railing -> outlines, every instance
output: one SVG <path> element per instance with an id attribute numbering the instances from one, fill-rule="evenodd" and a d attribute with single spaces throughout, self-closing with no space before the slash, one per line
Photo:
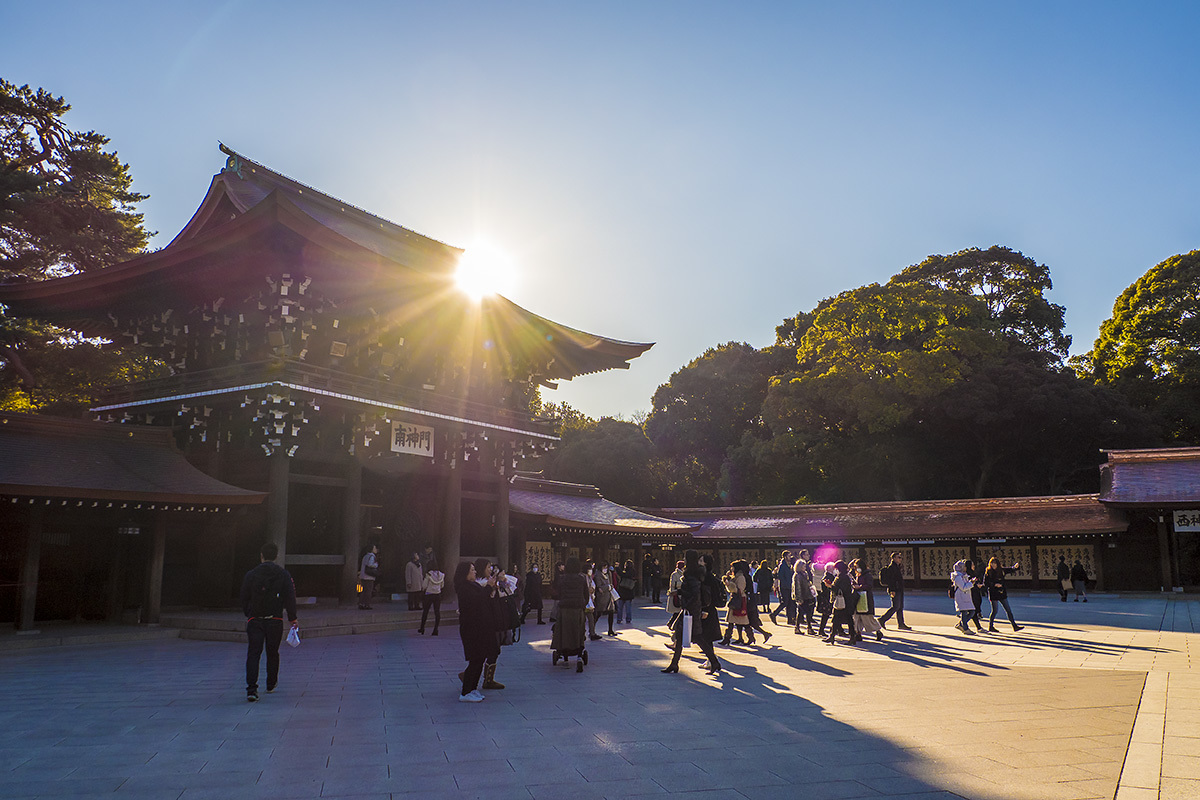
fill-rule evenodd
<path id="1" fill-rule="evenodd" d="M 364 399 L 368 401 L 400 405 L 428 412 L 466 418 L 480 422 L 523 428 L 546 434 L 553 433 L 550 424 L 524 413 L 422 389 L 416 390 L 286 359 L 272 359 L 126 384 L 108 389 L 101 399 L 100 406 L 121 405 L 196 393 L 215 392 L 251 384 L 282 382 Z"/>

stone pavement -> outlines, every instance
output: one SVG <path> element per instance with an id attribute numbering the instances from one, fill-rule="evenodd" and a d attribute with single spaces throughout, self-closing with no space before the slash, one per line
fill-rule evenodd
<path id="1" fill-rule="evenodd" d="M 694 652 L 677 676 L 657 672 L 668 660 L 661 608 L 641 607 L 617 639 L 595 642 L 585 673 L 550 664 L 547 626 L 526 625 L 526 640 L 503 651 L 497 678 L 509 685 L 477 705 L 456 702 L 462 648 L 453 627 L 435 639 L 408 631 L 313 639 L 283 654 L 280 688 L 254 705 L 244 701 L 244 647 L 232 643 L 166 640 L 0 652 L 0 798 L 71 798 L 568 798 L 574 800 L 672 794 L 718 798 L 956 798 L 1056 800 L 1200 798 L 1200 672 L 1194 667 L 1198 635 L 1185 630 L 1195 605 L 1172 598 L 1096 596 L 1086 605 L 1018 594 L 1011 602 L 1026 630 L 968 637 L 954 631 L 944 596 L 909 596 L 911 633 L 886 632 L 885 643 L 834 647 L 776 626 L 769 647 L 719 649 L 728 671 L 716 679 L 703 675 Z"/>

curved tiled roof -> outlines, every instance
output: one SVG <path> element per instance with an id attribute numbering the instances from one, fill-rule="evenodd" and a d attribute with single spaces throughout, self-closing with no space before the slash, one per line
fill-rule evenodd
<path id="1" fill-rule="evenodd" d="M 652 535 L 660 537 L 664 535 L 683 536 L 695 528 L 694 524 L 671 520 L 638 511 L 604 499 L 594 486 L 518 477 L 513 481 L 509 494 L 511 512 L 536 518 L 542 525 Z"/>
<path id="2" fill-rule="evenodd" d="M 1101 466 L 1102 490 L 1099 497 L 1101 502 L 1126 507 L 1189 508 L 1200 506 L 1200 448 L 1186 447 L 1182 448 L 1168 448 L 1108 451 L 1108 462 Z"/>
<path id="3" fill-rule="evenodd" d="M 174 447 L 171 429 L 165 428 L 87 422 L 23 415 L 0 415 L 0 495 L 9 500 L 16 498 L 57 498 L 225 506 L 261 503 L 266 495 L 226 484 L 199 471 Z"/>

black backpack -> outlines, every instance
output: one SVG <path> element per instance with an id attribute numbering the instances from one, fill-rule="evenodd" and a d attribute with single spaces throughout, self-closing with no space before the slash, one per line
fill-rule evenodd
<path id="1" fill-rule="evenodd" d="M 283 611 L 283 598 L 286 576 L 282 570 L 273 570 L 261 575 L 256 575 L 251 586 L 251 594 L 249 607 L 251 617 L 258 618 L 267 618 L 282 617 Z"/>

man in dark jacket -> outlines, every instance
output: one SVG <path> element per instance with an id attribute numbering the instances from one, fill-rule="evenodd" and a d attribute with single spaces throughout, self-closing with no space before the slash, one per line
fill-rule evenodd
<path id="1" fill-rule="evenodd" d="M 769 614 L 774 623 L 778 624 L 776 617 L 782 611 L 786 612 L 789 625 L 795 625 L 796 608 L 792 593 L 793 574 L 792 555 L 789 551 L 783 551 L 775 573 L 775 588 L 779 601 L 779 606 Z"/>
<path id="2" fill-rule="evenodd" d="M 248 651 L 246 664 L 247 700 L 252 703 L 258 701 L 258 677 L 262 651 L 266 648 L 267 674 L 266 690 L 269 694 L 274 691 L 278 681 L 279 663 L 279 648 L 283 635 L 283 615 L 285 611 L 292 627 L 298 627 L 294 582 L 289 573 L 275 562 L 279 546 L 269 541 L 260 549 L 260 564 L 245 574 L 240 594 L 244 613 L 247 618 Z"/>
<path id="3" fill-rule="evenodd" d="M 904 570 L 901 553 L 893 552 L 890 557 L 890 563 L 880 571 L 879 582 L 887 587 L 887 591 L 891 601 L 891 608 L 878 619 L 882 627 L 895 614 L 898 626 L 902 630 L 913 630 L 904 623 Z"/>
<path id="4" fill-rule="evenodd" d="M 1060 602 L 1066 602 L 1068 594 L 1068 586 L 1072 584 L 1071 577 L 1071 571 L 1065 560 L 1065 556 L 1060 555 L 1056 570 L 1056 576 L 1059 583 Z"/>

